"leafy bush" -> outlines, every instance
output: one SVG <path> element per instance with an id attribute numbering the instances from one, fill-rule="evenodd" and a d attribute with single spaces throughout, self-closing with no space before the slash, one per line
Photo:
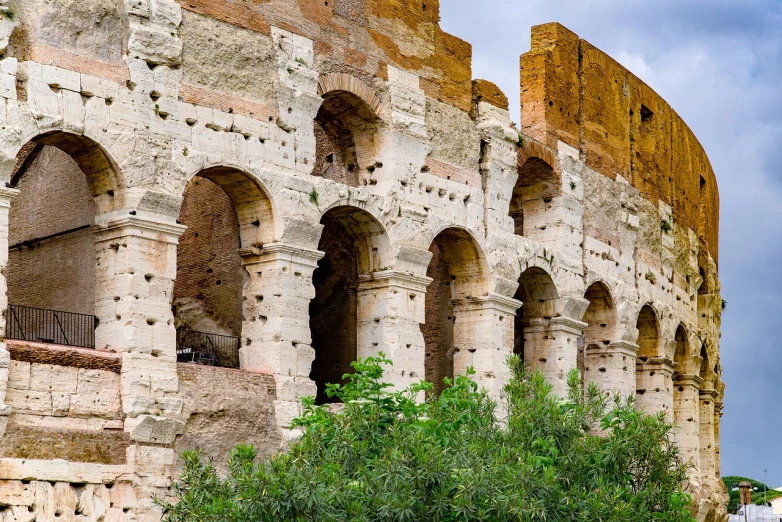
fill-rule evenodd
<path id="1" fill-rule="evenodd" d="M 518 358 L 508 360 L 514 376 L 506 388 L 503 419 L 497 418 L 495 405 L 469 376 L 456 377 L 440 395 L 421 402 L 415 400 L 433 389 L 430 383 L 419 383 L 401 392 L 382 382 L 383 366 L 391 363 L 382 356 L 354 362 L 355 373 L 345 376 L 346 384 L 328 386 L 328 395 L 342 399 L 345 408 L 336 413 L 307 399 L 304 414 L 297 422 L 304 436 L 286 452 L 258 463 L 253 447 L 239 446 L 232 453 L 227 477 L 221 478 L 210 463 L 194 452 L 184 453 L 185 469 L 173 489 L 177 503 L 160 502 L 168 522 L 189 521 L 515 521 L 692 522 L 687 507 L 691 499 L 680 490 L 687 472 L 669 438 L 671 427 L 663 415 L 645 416 L 636 411 L 632 401 L 613 400 L 610 413 L 605 414 L 608 398 L 591 384 L 584 393 L 576 371 L 569 375 L 570 392 L 566 400 L 555 396 L 541 374 L 527 372 Z"/>

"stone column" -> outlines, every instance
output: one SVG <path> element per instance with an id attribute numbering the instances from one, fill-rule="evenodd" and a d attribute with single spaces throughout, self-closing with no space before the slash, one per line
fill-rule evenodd
<path id="1" fill-rule="evenodd" d="M 673 411 L 673 387 L 672 378 L 674 370 L 674 362 L 665 357 L 654 357 L 644 362 L 639 359 L 636 366 L 636 388 L 636 403 L 639 409 L 649 414 L 654 414 L 663 410 L 671 418 Z"/>
<path id="2" fill-rule="evenodd" d="M 683 462 L 689 462 L 693 467 L 691 472 L 692 478 L 699 480 L 700 472 L 700 456 L 699 452 L 700 442 L 700 432 L 699 412 L 700 408 L 699 391 L 703 381 L 699 376 L 690 374 L 678 374 L 673 377 L 674 393 L 674 421 L 676 426 L 673 432 L 674 443 L 678 446 Z"/>
<path id="3" fill-rule="evenodd" d="M 5 404 L 10 362 L 10 355 L 4 341 L 6 322 L 6 313 L 8 307 L 7 286 L 5 271 L 8 261 L 9 211 L 10 213 L 11 200 L 19 194 L 19 190 L 2 187 L 0 191 L 0 309 L 4 312 L 0 316 L 0 437 L 5 431 L 11 408 Z"/>
<path id="4" fill-rule="evenodd" d="M 323 252 L 281 243 L 265 244 L 262 249 L 246 249 L 242 251 L 243 263 L 248 275 L 244 288 L 244 317 L 240 355 L 241 368 L 250 371 L 274 374 L 277 387 L 277 398 L 275 405 L 277 424 L 284 429 L 290 428 L 290 421 L 301 414 L 300 399 L 305 396 L 315 396 L 317 392 L 316 385 L 310 378 L 311 366 L 314 359 L 309 321 L 309 305 L 315 294 L 312 277 L 318 261 L 324 256 Z"/>
<path id="5" fill-rule="evenodd" d="M 531 319 L 524 329 L 525 349 L 524 359 L 530 367 L 543 373 L 547 380 L 553 387 L 553 392 L 561 397 L 566 397 L 568 393 L 567 374 L 572 369 L 577 368 L 578 362 L 578 340 L 587 324 L 578 320 L 563 316 L 558 316 L 550 319 L 542 318 Z"/>
<path id="6" fill-rule="evenodd" d="M 701 484 L 705 487 L 713 486 L 714 481 L 716 477 L 715 442 L 715 400 L 717 397 L 717 391 L 711 388 L 700 389 L 699 413 L 700 467 Z"/>
<path id="7" fill-rule="evenodd" d="M 585 349 L 585 383 L 594 382 L 600 390 L 610 393 L 618 393 L 624 397 L 635 396 L 635 370 L 637 353 L 639 348 L 636 344 L 621 340 L 619 341 L 612 341 L 608 344 L 590 344 Z"/>
<path id="8" fill-rule="evenodd" d="M 176 454 L 172 444 L 185 427 L 179 417 L 182 411 L 182 400 L 178 394 L 178 379 L 176 357 L 176 334 L 171 306 L 176 268 L 176 247 L 179 237 L 187 228 L 176 223 L 173 217 L 147 212 L 126 210 L 98 216 L 94 228 L 97 255 L 95 312 L 99 322 L 96 332 L 96 349 L 120 352 L 122 356 L 120 387 L 125 429 L 131 440 L 126 456 L 137 482 L 143 489 L 156 488 L 162 484 L 147 481 L 143 477 L 172 477 L 175 471 Z M 149 506 L 150 513 L 156 510 Z"/>
<path id="9" fill-rule="evenodd" d="M 516 311 L 521 305 L 520 301 L 496 294 L 468 299 L 457 299 L 453 301 L 454 325 L 453 335 L 454 357 L 454 375 L 464 375 L 470 366 L 476 370 L 475 380 L 480 386 L 486 388 L 495 400 L 499 400 L 503 394 L 503 389 L 510 377 L 510 372 L 506 364 L 506 360 L 513 350 L 513 322 Z"/>
<path id="10" fill-rule="evenodd" d="M 383 351 L 393 362 L 393 367 L 386 370 L 384 379 L 402 389 L 425 378 L 425 343 L 420 327 L 425 321 L 425 292 L 432 278 L 413 275 L 391 270 L 361 276 L 358 287 L 358 357 L 376 356 L 379 351 Z"/>

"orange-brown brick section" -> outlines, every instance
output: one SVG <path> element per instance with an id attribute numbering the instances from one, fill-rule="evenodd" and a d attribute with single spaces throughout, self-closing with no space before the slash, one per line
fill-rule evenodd
<path id="1" fill-rule="evenodd" d="M 360 68 L 370 75 L 385 76 L 385 67 L 376 64 L 388 63 L 419 74 L 438 86 L 433 97 L 467 111 L 471 109 L 472 95 L 471 44 L 442 31 L 439 26 L 439 2 L 434 0 L 418 3 L 396 0 L 334 0 L 327 2 L 320 0 L 177 0 L 182 8 L 269 35 L 272 25 L 315 40 L 319 57 L 327 58 Z M 363 30 L 367 31 L 375 44 L 360 50 L 366 60 L 353 49 L 352 36 Z M 418 56 L 409 55 L 400 49 L 400 38 L 412 39 L 413 47 L 434 50 Z"/>
<path id="2" fill-rule="evenodd" d="M 215 108 L 225 112 L 251 116 L 257 119 L 264 120 L 268 118 L 275 119 L 278 115 L 278 110 L 270 105 L 258 103 L 247 99 L 216 91 L 188 84 L 182 84 L 179 95 L 183 101 L 193 104 Z"/>
<path id="3" fill-rule="evenodd" d="M 621 175 L 640 191 L 641 195 L 656 206 L 661 201 L 671 206 L 676 224 L 696 230 L 702 246 L 717 260 L 719 200 L 716 179 L 703 148 L 685 123 L 661 97 L 639 79 L 607 55 L 559 24 L 551 23 L 532 28 L 532 49 L 521 57 L 522 131 L 552 150 L 557 150 L 559 140 L 577 149 L 584 155 L 587 165 L 611 179 Z"/>

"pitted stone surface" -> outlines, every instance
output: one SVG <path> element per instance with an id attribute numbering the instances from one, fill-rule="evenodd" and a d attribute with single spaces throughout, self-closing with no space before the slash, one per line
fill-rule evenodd
<path id="1" fill-rule="evenodd" d="M 719 427 L 724 390 L 719 355 L 721 301 L 717 267 L 718 191 L 712 169 L 697 139 L 663 99 L 605 54 L 557 23 L 534 27 L 531 50 L 521 58 L 522 129 L 511 122 L 506 95 L 489 82 L 472 79 L 470 45 L 439 29 L 439 2 L 265 0 L 252 3 L 215 0 L 68 1 L 0 0 L 0 179 L 10 185 L 0 189 L 0 309 L 10 302 L 94 314 L 96 350 L 53 347 L 28 341 L 0 343 L 0 498 L 6 520 L 49 520 L 60 512 L 84 521 L 160 520 L 152 496 L 165 496 L 178 468 L 177 451 L 200 448 L 221 462 L 236 443 L 253 443 L 266 455 L 282 450 L 301 434 L 291 423 L 301 412 L 301 397 L 321 394 L 327 381 L 339 380 L 353 358 L 386 353 L 395 363 L 386 376 L 395 387 L 475 370 L 477 382 L 498 399 L 508 378 L 505 356 L 516 352 L 563 394 L 566 372 L 574 366 L 603 390 L 634 396 L 647 412 L 663 411 L 677 423 L 674 440 L 693 467 L 690 479 L 698 520 L 722 520 L 725 497 L 719 478 Z M 239 370 L 177 363 L 177 327 L 239 336 Z"/>

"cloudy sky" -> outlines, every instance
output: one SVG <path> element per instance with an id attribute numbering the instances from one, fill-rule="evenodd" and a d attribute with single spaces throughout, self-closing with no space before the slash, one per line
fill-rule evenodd
<path id="1" fill-rule="evenodd" d="M 616 59 L 664 97 L 692 128 L 709 155 L 719 183 L 721 202 L 720 275 L 723 297 L 729 302 L 723 317 L 721 349 L 726 391 L 721 444 L 723 475 L 743 475 L 762 480 L 765 468 L 771 486 L 782 486 L 782 255 L 782 0 L 581 0 L 441 0 L 442 28 L 474 44 L 473 77 L 495 81 L 509 97 L 513 119 L 518 122 L 518 57 L 530 47 L 530 26 L 557 20 Z"/>

